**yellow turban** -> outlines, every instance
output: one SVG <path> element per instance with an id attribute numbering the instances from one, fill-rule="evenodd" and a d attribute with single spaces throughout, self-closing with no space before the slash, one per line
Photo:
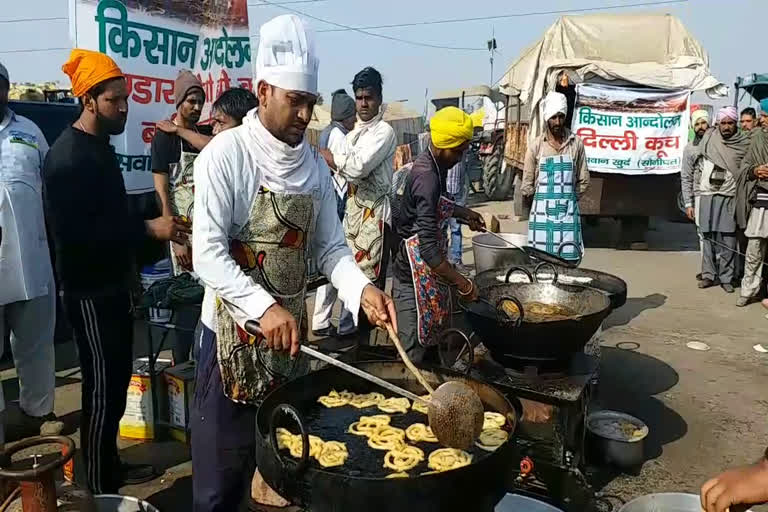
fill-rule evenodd
<path id="1" fill-rule="evenodd" d="M 436 112 L 430 121 L 431 139 L 435 147 L 441 149 L 448 149 L 457 147 L 469 141 L 473 135 L 473 122 L 469 115 L 464 112 L 460 109 L 455 107 L 446 107 Z"/>
<path id="2" fill-rule="evenodd" d="M 472 119 L 473 127 L 483 127 L 483 123 L 485 115 L 485 110 L 482 108 L 470 114 L 470 118 Z"/>
<path id="3" fill-rule="evenodd" d="M 71 53 L 69 59 L 62 67 L 63 72 L 69 76 L 71 81 L 73 94 L 77 97 L 82 97 L 91 89 L 100 83 L 113 78 L 125 76 L 115 62 L 108 56 L 103 53 L 75 48 Z"/>

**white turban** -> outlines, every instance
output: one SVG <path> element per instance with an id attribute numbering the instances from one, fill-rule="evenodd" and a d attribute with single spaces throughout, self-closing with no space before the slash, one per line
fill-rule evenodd
<path id="1" fill-rule="evenodd" d="M 707 110 L 703 109 L 699 109 L 694 111 L 691 115 L 691 124 L 695 126 L 695 125 L 700 119 L 704 119 L 709 124 L 709 114 Z"/>
<path id="2" fill-rule="evenodd" d="M 292 15 L 281 15 L 265 23 L 260 29 L 258 50 L 255 71 L 257 81 L 263 80 L 271 85 L 284 89 L 317 94 L 319 60 L 316 54 L 313 34 L 299 17 Z"/>
<path id="3" fill-rule="evenodd" d="M 560 93 L 552 91 L 547 94 L 543 101 L 543 113 L 544 121 L 547 121 L 559 113 L 566 115 L 568 109 L 566 96 Z"/>

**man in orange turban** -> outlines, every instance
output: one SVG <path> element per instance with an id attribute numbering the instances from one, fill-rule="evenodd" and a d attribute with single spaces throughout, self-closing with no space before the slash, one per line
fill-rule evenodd
<path id="1" fill-rule="evenodd" d="M 50 239 L 54 248 L 57 283 L 77 345 L 83 376 L 82 395 L 81 438 L 89 489 L 95 494 L 114 494 L 123 484 L 135 484 L 152 479 L 154 472 L 152 466 L 121 464 L 116 444 L 119 422 L 125 411 L 127 393 L 132 371 L 133 320 L 132 315 L 132 283 L 135 278 L 134 266 L 138 252 L 149 237 L 163 241 L 186 242 L 190 227 L 170 216 L 147 220 L 130 206 L 122 177 L 121 161 L 110 142 L 110 136 L 124 132 L 128 109 L 126 82 L 120 70 L 110 58 L 97 52 L 75 49 L 62 70 L 71 77 L 73 91 L 82 102 L 82 112 L 73 125 L 66 128 L 48 152 L 43 169 L 44 204 Z"/>
<path id="2" fill-rule="evenodd" d="M 70 77 L 73 94 L 80 99 L 85 112 L 92 114 L 78 120 L 75 126 L 88 133 L 104 130 L 108 135 L 118 135 L 124 131 L 128 110 L 126 85 L 123 73 L 113 60 L 108 56 L 102 53 L 83 49 L 73 49 L 68 60 L 62 67 L 62 71 Z M 97 124 L 90 129 L 81 124 L 91 120 Z"/>
<path id="3" fill-rule="evenodd" d="M 98 52 L 76 48 L 71 51 L 70 58 L 62 67 L 63 72 L 69 76 L 72 83 L 72 90 L 74 95 L 79 98 L 83 97 L 95 86 L 110 79 L 124 76 L 121 70 L 113 60 L 105 54 Z"/>

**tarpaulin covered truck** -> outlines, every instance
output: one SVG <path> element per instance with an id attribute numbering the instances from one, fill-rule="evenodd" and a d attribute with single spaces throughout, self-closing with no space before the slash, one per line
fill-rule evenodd
<path id="1" fill-rule="evenodd" d="M 547 30 L 542 39 L 524 50 L 519 58 L 510 66 L 500 81 L 500 91 L 509 97 L 506 119 L 513 119 L 513 104 L 522 103 L 530 108 L 530 119 L 527 123 L 511 122 L 506 123 L 505 159 L 521 176 L 525 151 L 523 141 L 531 142 L 542 133 L 546 121 L 541 118 L 540 103 L 547 92 L 556 90 L 565 94 L 569 104 L 568 123 L 584 141 L 591 177 L 590 189 L 580 200 L 581 214 L 586 215 L 609 216 L 668 216 L 676 213 L 682 150 L 687 141 L 690 92 L 704 91 L 712 98 L 727 96 L 728 88 L 709 73 L 709 59 L 704 49 L 676 17 L 667 14 L 649 15 L 600 15 L 562 17 Z M 516 190 L 516 215 L 525 215 L 518 207 L 522 202 Z"/>

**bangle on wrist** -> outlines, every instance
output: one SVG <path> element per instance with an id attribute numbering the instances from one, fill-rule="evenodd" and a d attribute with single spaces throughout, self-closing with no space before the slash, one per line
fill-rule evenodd
<path id="1" fill-rule="evenodd" d="M 465 297 L 471 295 L 474 289 L 474 283 L 472 280 L 466 279 L 469 283 L 469 287 L 467 291 L 463 292 L 460 287 L 457 287 L 457 292 L 458 290 L 459 295 Z"/>

